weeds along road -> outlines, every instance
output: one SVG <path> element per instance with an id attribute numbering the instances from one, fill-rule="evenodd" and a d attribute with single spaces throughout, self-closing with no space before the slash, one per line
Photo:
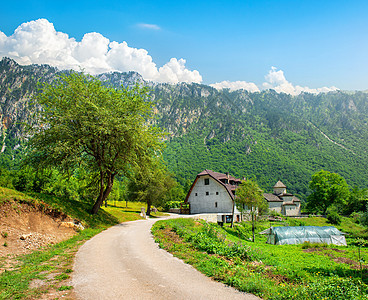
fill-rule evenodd
<path id="1" fill-rule="evenodd" d="M 149 229 L 156 220 L 151 219 L 128 222 L 117 225 L 97 235 L 82 246 L 76 256 L 72 281 L 77 299 L 190 299 L 260 299 L 253 295 L 243 293 L 212 280 L 160 248 L 154 241 Z"/>

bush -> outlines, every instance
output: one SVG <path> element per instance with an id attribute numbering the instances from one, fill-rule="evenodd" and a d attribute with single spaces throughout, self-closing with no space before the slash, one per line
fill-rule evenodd
<path id="1" fill-rule="evenodd" d="M 333 207 L 328 211 L 327 218 L 329 222 L 330 223 L 335 225 L 339 225 L 341 222 L 341 217 L 338 212 L 336 208 L 334 207 Z"/>
<path id="2" fill-rule="evenodd" d="M 368 227 L 368 203 L 366 206 L 366 210 L 362 215 L 360 219 L 360 223 L 363 225 Z"/>
<path id="3" fill-rule="evenodd" d="M 353 212 L 352 214 L 351 212 L 350 218 L 352 218 L 353 219 L 355 223 L 360 224 L 361 222 L 361 218 L 362 220 L 363 213 L 359 212 Z"/>
<path id="4" fill-rule="evenodd" d="M 180 208 L 182 202 L 180 201 L 167 201 L 164 205 L 164 209 L 167 211 L 172 208 Z"/>

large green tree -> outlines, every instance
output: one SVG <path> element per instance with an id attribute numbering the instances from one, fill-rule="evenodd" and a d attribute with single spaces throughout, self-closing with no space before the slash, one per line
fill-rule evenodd
<path id="1" fill-rule="evenodd" d="M 145 165 L 145 166 L 135 170 L 134 175 L 130 180 L 128 184 L 128 195 L 130 200 L 135 201 L 139 201 L 146 202 L 147 206 L 147 215 L 150 215 L 151 207 L 153 205 L 158 205 L 162 206 L 164 205 L 163 201 L 169 198 L 167 196 L 172 188 L 175 187 L 176 183 L 172 175 L 168 171 L 166 167 L 160 159 L 156 158 L 149 163 Z"/>
<path id="2" fill-rule="evenodd" d="M 359 189 L 358 187 L 354 187 L 350 192 L 349 196 L 345 205 L 343 211 L 344 214 L 349 215 L 353 212 L 364 212 L 368 203 L 368 189 Z"/>
<path id="3" fill-rule="evenodd" d="M 67 173 L 71 173 L 77 168 L 82 168 L 94 176 L 98 194 L 92 209 L 93 214 L 97 213 L 103 202 L 111 192 L 116 176 L 125 175 L 135 166 L 143 164 L 160 151 L 161 143 L 161 131 L 148 124 L 153 116 L 153 105 L 148 94 L 147 88 L 138 86 L 117 89 L 106 86 L 100 81 L 94 77 L 80 73 L 73 72 L 60 76 L 50 84 L 45 84 L 34 101 L 41 106 L 39 113 L 39 125 L 32 130 L 29 142 L 30 149 L 27 160 L 39 168 L 53 166 Z"/>
<path id="4" fill-rule="evenodd" d="M 263 192 L 260 188 L 256 181 L 248 179 L 250 180 L 243 180 L 240 186 L 236 190 L 236 195 L 235 202 L 238 209 L 243 213 L 249 214 L 251 218 L 252 225 L 253 243 L 255 239 L 255 224 L 257 220 L 257 216 L 263 212 L 267 209 L 267 204 L 263 196 Z"/>
<path id="5" fill-rule="evenodd" d="M 333 205 L 340 206 L 344 204 L 349 196 L 349 189 L 348 185 L 345 180 L 341 175 L 327 171 L 321 170 L 313 175 L 311 180 L 309 186 L 312 191 L 308 198 L 307 207 L 310 210 L 323 212 L 321 213 L 326 214 L 328 208 Z"/>

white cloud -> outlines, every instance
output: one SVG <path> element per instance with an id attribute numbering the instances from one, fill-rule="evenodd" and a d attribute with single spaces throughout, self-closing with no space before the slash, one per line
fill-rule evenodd
<path id="1" fill-rule="evenodd" d="M 232 82 L 228 81 L 223 81 L 221 82 L 209 85 L 219 90 L 226 88 L 229 88 L 231 92 L 232 91 L 242 89 L 246 90 L 250 92 L 257 92 L 260 90 L 259 89 L 256 84 L 252 83 L 253 82 L 239 81 Z"/>
<path id="2" fill-rule="evenodd" d="M 125 41 L 121 43 L 110 40 L 96 32 L 86 33 L 80 42 L 64 33 L 56 31 L 52 23 L 45 19 L 40 19 L 33 21 L 21 24 L 11 36 L 7 37 L 4 33 L 0 31 L 0 57 L 6 56 L 12 58 L 22 65 L 34 64 L 49 64 L 60 69 L 73 69 L 78 71 L 82 69 L 86 72 L 93 74 L 112 71 L 118 71 L 122 72 L 135 71 L 141 74 L 144 79 L 160 82 L 169 82 L 173 83 L 184 82 L 195 82 L 200 83 L 202 78 L 198 71 L 194 71 L 188 70 L 185 66 L 185 60 L 173 58 L 163 66 L 158 68 L 146 50 L 129 47 Z M 159 29 L 158 25 L 150 24 L 142 24 L 149 25 L 151 29 Z"/>
<path id="3" fill-rule="evenodd" d="M 304 92 L 316 94 L 321 93 L 326 93 L 332 91 L 339 90 L 335 87 L 325 87 L 313 89 L 313 88 L 299 86 L 299 85 L 294 86 L 293 84 L 287 81 L 282 70 L 278 70 L 274 67 L 271 67 L 271 69 L 265 77 L 266 81 L 262 85 L 262 89 L 272 89 L 279 93 L 284 93 L 294 95 L 298 95 Z M 229 81 L 224 81 L 219 83 L 211 84 L 209 85 L 219 90 L 224 88 L 228 88 L 232 91 L 242 89 L 246 90 L 250 92 L 256 92 L 261 89 L 255 84 L 250 82 L 240 81 L 231 82 Z"/>
<path id="4" fill-rule="evenodd" d="M 56 31 L 52 23 L 45 19 L 41 19 L 21 24 L 9 38 L 0 30 L 0 57 L 6 56 L 12 58 L 22 65 L 34 64 L 49 64 L 60 69 L 73 69 L 78 71 L 82 69 L 86 72 L 93 74 L 112 71 L 118 71 L 122 72 L 135 71 L 141 74 L 145 80 L 174 83 L 183 82 L 202 82 L 202 77 L 197 70 L 192 71 L 186 68 L 184 59 L 171 58 L 169 62 L 158 68 L 147 50 L 130 47 L 125 41 L 121 43 L 115 41 L 111 41 L 99 33 L 94 32 L 85 34 L 80 42 L 64 33 Z M 286 80 L 283 71 L 273 67 L 265 77 L 266 81 L 262 85 L 262 89 L 273 89 L 279 93 L 283 92 L 293 95 L 297 95 L 303 92 L 320 93 L 338 90 L 334 86 L 314 89 L 295 85 Z M 218 89 L 227 88 L 231 90 L 243 89 L 253 92 L 261 90 L 254 83 L 242 81 L 229 82 L 225 81 L 210 85 Z M 143 24 L 139 27 L 156 30 L 161 28 L 154 24 Z"/>
<path id="5" fill-rule="evenodd" d="M 138 27 L 145 29 L 158 30 L 162 29 L 157 25 L 155 24 L 151 24 L 141 23 L 137 25 L 139 26 Z"/>
<path id="6" fill-rule="evenodd" d="M 171 60 L 162 67 L 159 68 L 159 77 L 161 82 L 169 82 L 173 83 L 178 82 L 194 82 L 198 83 L 202 81 L 202 77 L 197 70 L 190 71 L 184 67 L 186 62 L 183 58 L 178 60 L 175 58 L 171 58 Z"/>
<path id="7" fill-rule="evenodd" d="M 307 87 L 303 87 L 298 85 L 294 86 L 291 82 L 287 81 L 282 70 L 277 71 L 277 68 L 271 66 L 271 69 L 265 77 L 266 81 L 262 85 L 264 89 L 272 89 L 279 93 L 285 93 L 293 95 L 298 95 L 303 92 L 306 92 L 315 94 L 322 93 L 326 93 L 332 91 L 338 90 L 339 89 L 333 86 L 331 87 L 324 87 L 315 89 Z"/>

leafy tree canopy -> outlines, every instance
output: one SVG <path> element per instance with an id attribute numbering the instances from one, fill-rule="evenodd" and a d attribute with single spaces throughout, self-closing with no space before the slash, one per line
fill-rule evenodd
<path id="1" fill-rule="evenodd" d="M 135 87 L 117 89 L 105 86 L 97 79 L 91 76 L 74 72 L 68 75 L 62 74 L 51 84 L 45 84 L 35 100 L 42 108 L 39 112 L 40 124 L 31 131 L 32 136 L 29 141 L 30 149 L 26 160 L 39 168 L 56 167 L 65 173 L 73 172 L 76 168 L 81 167 L 94 176 L 98 194 L 92 210 L 93 214 L 97 213 L 98 209 L 111 192 L 116 176 L 126 175 L 135 166 L 143 164 L 160 151 L 161 143 L 161 131 L 149 125 L 148 121 L 153 117 L 153 107 L 149 97 L 147 88 Z"/>
<path id="2" fill-rule="evenodd" d="M 238 188 L 237 187 L 235 201 L 238 209 L 242 212 L 246 212 L 250 214 L 252 222 L 253 241 L 254 243 L 254 238 L 255 224 L 257 215 L 267 209 L 267 204 L 263 196 L 263 192 L 258 185 L 256 181 L 250 180 L 244 180 Z"/>
<path id="3" fill-rule="evenodd" d="M 307 208 L 313 211 L 320 211 L 324 214 L 326 214 L 328 208 L 332 205 L 340 206 L 344 204 L 349 196 L 349 189 L 348 185 L 345 180 L 342 176 L 336 173 L 332 173 L 324 170 L 322 170 L 312 175 L 312 179 L 309 184 L 309 186 L 312 191 L 308 198 Z"/>
<path id="4" fill-rule="evenodd" d="M 262 211 L 268 206 L 263 196 L 263 192 L 258 185 L 256 181 L 250 179 L 242 181 L 241 185 L 237 188 L 236 193 L 236 200 L 237 208 L 242 211 L 246 210 L 247 212 L 248 210 L 252 213 L 255 213 L 257 211 Z"/>
<path id="5" fill-rule="evenodd" d="M 366 206 L 368 203 L 368 189 L 359 189 L 358 187 L 354 187 L 350 192 L 350 194 L 347 200 L 347 204 L 343 210 L 344 214 L 349 215 L 353 212 L 361 212 L 365 211 Z"/>
<path id="6" fill-rule="evenodd" d="M 158 205 L 163 206 L 163 202 L 168 199 L 168 195 L 170 194 L 170 190 L 176 186 L 176 182 L 173 177 L 168 171 L 166 167 L 159 158 L 153 160 L 148 164 L 140 168 L 134 172 L 134 175 L 131 179 L 128 184 L 128 195 L 131 200 L 136 201 L 141 201 L 147 203 L 147 215 L 150 215 L 151 205 Z"/>

